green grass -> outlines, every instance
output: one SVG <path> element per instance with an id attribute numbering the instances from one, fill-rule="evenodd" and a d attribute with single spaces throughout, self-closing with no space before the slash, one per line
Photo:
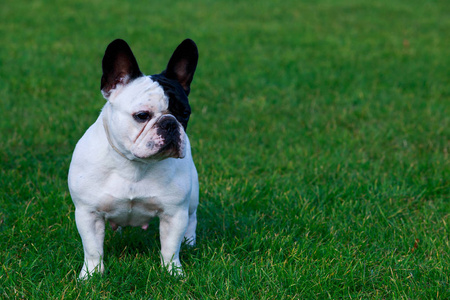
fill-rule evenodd
<path id="1" fill-rule="evenodd" d="M 2 1 L 0 12 L 0 299 L 169 299 L 173 298 L 212 299 L 450 299 L 450 89 L 449 78 L 450 54 L 450 7 L 446 1 L 355 0 L 285 1 L 211 1 L 205 0 L 161 2 L 80 0 L 81 1 Z M 186 276 L 183 280 L 172 278 L 160 268 L 157 219 L 147 233 L 137 228 L 126 228 L 121 236 L 108 230 L 105 243 L 107 273 L 79 283 L 76 278 L 82 264 L 82 246 L 74 221 L 74 208 L 68 192 L 66 177 L 72 152 L 78 139 L 95 119 L 104 103 L 100 93 L 101 58 L 108 43 L 118 37 L 128 40 L 144 72 L 151 74 L 162 71 L 173 49 L 186 37 L 196 40 L 201 55 L 190 98 L 193 112 L 188 129 L 201 184 L 197 247 L 181 250 Z"/>

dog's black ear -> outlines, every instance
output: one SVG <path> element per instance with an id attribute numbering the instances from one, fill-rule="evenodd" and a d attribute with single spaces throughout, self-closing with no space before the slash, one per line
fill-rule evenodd
<path id="1" fill-rule="evenodd" d="M 140 70 L 137 62 L 129 46 L 124 40 L 116 39 L 107 46 L 102 62 L 102 66 L 103 74 L 101 80 L 101 91 L 105 98 L 109 97 L 113 89 L 115 89 L 118 84 L 126 84 L 135 79 L 143 75 Z"/>
<path id="2" fill-rule="evenodd" d="M 166 69 L 163 73 L 167 78 L 176 80 L 180 83 L 184 90 L 187 96 L 189 95 L 190 89 L 190 85 L 193 79 L 197 64 L 198 60 L 198 50 L 195 42 L 190 39 L 186 39 L 178 46 L 172 55 L 170 59 Z"/>

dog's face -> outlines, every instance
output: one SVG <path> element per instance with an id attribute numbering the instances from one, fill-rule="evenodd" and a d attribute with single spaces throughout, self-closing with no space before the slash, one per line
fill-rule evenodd
<path id="1" fill-rule="evenodd" d="M 190 40 L 183 41 L 177 48 L 170 59 L 165 71 L 157 75 L 145 76 L 141 73 L 136 60 L 131 50 L 124 40 L 115 40 L 106 49 L 102 64 L 103 72 L 101 83 L 101 92 L 110 104 L 104 107 L 104 124 L 108 129 L 109 137 L 115 145 L 127 158 L 141 160 L 163 159 L 168 157 L 181 158 L 185 157 L 186 130 L 191 111 L 187 97 L 190 91 L 190 87 L 196 67 L 198 58 L 197 48 L 194 42 Z"/>

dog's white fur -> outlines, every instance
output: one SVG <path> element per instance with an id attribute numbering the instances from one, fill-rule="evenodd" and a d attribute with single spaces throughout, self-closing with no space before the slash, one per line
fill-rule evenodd
<path id="1" fill-rule="evenodd" d="M 125 84 L 119 84 L 108 96 L 108 100 L 96 122 L 88 129 L 76 146 L 69 172 L 69 189 L 76 208 L 75 213 L 77 227 L 82 240 L 84 251 L 84 263 L 79 278 L 84 279 L 95 271 L 104 272 L 103 247 L 105 231 L 105 224 L 108 220 L 114 229 L 118 226 L 138 226 L 146 229 L 151 218 L 158 216 L 160 220 L 160 235 L 162 263 L 170 272 L 182 273 L 179 255 L 180 246 L 184 238 L 188 244 L 194 245 L 196 237 L 196 214 L 199 191 L 197 173 L 191 154 L 189 139 L 180 124 L 183 158 L 153 159 L 152 155 L 158 151 L 160 144 L 155 124 L 162 115 L 168 116 L 168 100 L 161 86 L 149 77 L 144 76 Z M 134 121 L 131 117 L 132 113 L 145 110 L 153 113 L 152 119 L 144 125 Z"/>

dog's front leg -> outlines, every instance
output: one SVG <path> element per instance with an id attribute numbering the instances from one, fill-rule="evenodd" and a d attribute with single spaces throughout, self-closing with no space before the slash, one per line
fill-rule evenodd
<path id="1" fill-rule="evenodd" d="M 105 231 L 105 221 L 102 217 L 88 209 L 79 209 L 77 208 L 75 212 L 75 217 L 78 230 L 81 237 L 84 250 L 84 263 L 79 276 L 80 279 L 85 279 L 94 272 L 98 271 L 103 273 L 104 269 L 103 260 L 103 247 Z"/>
<path id="2" fill-rule="evenodd" d="M 164 214 L 160 216 L 160 233 L 161 249 L 162 263 L 172 275 L 182 275 L 183 273 L 179 257 L 180 247 L 189 222 L 188 211 L 183 209 L 181 209 L 173 215 Z"/>

